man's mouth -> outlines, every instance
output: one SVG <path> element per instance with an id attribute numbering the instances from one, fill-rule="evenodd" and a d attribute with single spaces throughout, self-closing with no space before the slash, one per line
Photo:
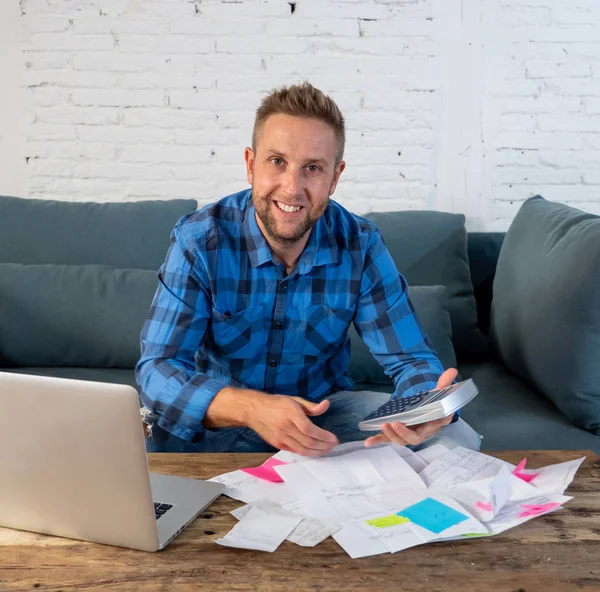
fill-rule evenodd
<path id="1" fill-rule="evenodd" d="M 293 206 L 281 203 L 282 202 L 275 201 L 275 203 L 280 210 L 287 213 L 294 213 L 300 210 L 302 206 Z"/>

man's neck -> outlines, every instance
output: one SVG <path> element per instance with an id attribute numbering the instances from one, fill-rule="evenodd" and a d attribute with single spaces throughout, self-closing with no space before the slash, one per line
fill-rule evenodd
<path id="1" fill-rule="evenodd" d="M 299 261 L 303 251 L 307 243 L 312 230 L 307 231 L 301 238 L 294 242 L 283 241 L 279 241 L 268 233 L 256 211 L 255 218 L 260 231 L 269 246 L 275 261 L 285 266 L 286 276 L 290 274 L 296 266 Z"/>
<path id="2" fill-rule="evenodd" d="M 291 244 L 283 244 L 270 237 L 265 237 L 265 238 L 271 249 L 275 261 L 284 264 L 286 273 L 286 276 L 290 274 L 296 266 L 307 243 L 310 231 L 307 234 L 297 241 Z"/>

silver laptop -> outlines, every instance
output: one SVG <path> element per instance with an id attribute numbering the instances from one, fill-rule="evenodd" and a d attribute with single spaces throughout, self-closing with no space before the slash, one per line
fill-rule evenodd
<path id="1" fill-rule="evenodd" d="M 149 473 L 137 391 L 129 386 L 0 372 L 0 526 L 148 551 L 161 550 L 221 493 L 224 486 L 218 483 Z"/>

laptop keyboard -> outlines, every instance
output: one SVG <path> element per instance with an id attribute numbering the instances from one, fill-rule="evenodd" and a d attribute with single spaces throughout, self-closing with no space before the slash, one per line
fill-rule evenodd
<path id="1" fill-rule="evenodd" d="M 159 502 L 154 502 L 155 516 L 157 520 L 163 515 L 170 509 L 173 507 L 172 504 L 163 503 Z"/>

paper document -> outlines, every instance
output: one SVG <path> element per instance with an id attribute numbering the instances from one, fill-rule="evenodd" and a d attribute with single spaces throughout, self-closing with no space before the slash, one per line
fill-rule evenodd
<path id="1" fill-rule="evenodd" d="M 272 552 L 283 542 L 302 520 L 300 517 L 268 514 L 253 506 L 232 530 L 227 533 L 223 538 L 214 540 L 219 544 L 224 546 Z"/>
<path id="2" fill-rule="evenodd" d="M 335 447 L 328 453 L 320 458 L 329 458 L 343 455 L 360 450 L 372 450 L 380 448 L 390 448 L 406 461 L 406 463 L 418 473 L 429 464 L 409 448 L 395 444 L 390 442 L 378 444 L 370 447 L 365 447 L 364 440 L 342 443 Z M 279 451 L 270 458 L 288 463 L 311 460 L 314 457 L 307 457 L 286 451 Z M 449 449 L 440 445 L 436 445 L 445 452 Z"/>
<path id="3" fill-rule="evenodd" d="M 221 483 L 226 486 L 223 494 L 234 499 L 248 503 L 263 499 L 269 500 L 281 504 L 288 503 L 294 501 L 296 497 L 293 491 L 283 483 L 275 483 L 260 479 L 241 470 L 237 470 L 208 479 L 211 481 Z"/>
<path id="4" fill-rule="evenodd" d="M 338 445 L 327 455 L 317 458 L 279 451 L 260 466 L 228 473 L 210 479 L 226 486 L 224 494 L 248 504 L 231 512 L 240 522 L 217 543 L 227 546 L 272 551 L 285 539 L 303 546 L 314 546 L 331 535 L 352 558 L 400 551 L 419 545 L 448 540 L 466 540 L 495 535 L 556 510 L 573 498 L 563 495 L 585 458 L 529 470 L 526 458 L 516 466 L 483 453 L 459 447 L 449 449 L 439 443 L 414 454 L 410 449 L 389 443 L 366 448 L 361 440 Z"/>
<path id="5" fill-rule="evenodd" d="M 449 450 L 447 447 L 441 444 L 434 444 L 434 445 L 423 449 L 419 451 L 415 454 L 423 460 L 427 464 L 433 463 L 433 461 L 447 453 Z"/>
<path id="6" fill-rule="evenodd" d="M 572 497 L 555 494 L 553 495 L 541 496 L 531 499 L 526 502 L 520 501 L 507 503 L 493 520 L 487 523 L 490 532 L 495 535 L 535 518 L 559 509 L 561 505 L 572 499 Z"/>
<path id="7" fill-rule="evenodd" d="M 336 532 L 340 529 L 339 525 L 302 517 L 301 521 L 287 537 L 287 540 L 301 546 L 310 547 L 315 546 Z M 255 503 L 240 507 L 231 512 L 238 520 L 243 518 L 250 510 L 253 507 L 257 507 L 266 514 L 273 515 L 283 515 L 292 516 L 293 514 L 276 504 L 269 502 L 255 502 Z"/>
<path id="8" fill-rule="evenodd" d="M 572 481 L 577 471 L 585 459 L 585 456 L 575 460 L 543 467 L 535 470 L 537 476 L 529 483 L 536 489 L 538 494 L 563 494 Z"/>
<path id="9" fill-rule="evenodd" d="M 447 494 L 457 501 L 479 520 L 488 521 L 494 518 L 511 496 L 513 477 L 506 466 L 502 466 L 496 475 L 485 479 L 475 480 L 460 484 L 450 489 Z"/>
<path id="10" fill-rule="evenodd" d="M 419 475 L 430 488 L 442 489 L 446 490 L 472 480 L 484 478 L 495 475 L 503 465 L 502 461 L 487 455 L 461 447 L 457 447 L 434 459 Z"/>
<path id="11" fill-rule="evenodd" d="M 390 447 L 358 450 L 341 456 L 309 460 L 275 467 L 289 488 L 296 492 L 304 514 L 312 518 L 336 524 L 386 510 L 391 497 L 397 507 L 400 499 L 414 500 L 426 492 L 426 487 L 417 473 Z"/>

